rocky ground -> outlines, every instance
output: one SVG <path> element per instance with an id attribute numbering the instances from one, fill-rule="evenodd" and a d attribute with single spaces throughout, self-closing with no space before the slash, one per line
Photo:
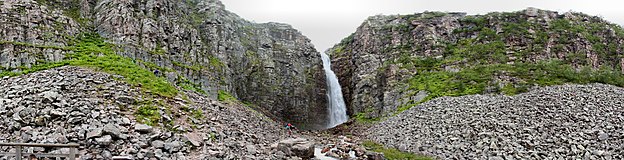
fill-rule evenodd
<path id="1" fill-rule="evenodd" d="M 78 67 L 62 67 L 15 77 L 3 77 L 0 81 L 0 130 L 0 142 L 45 143 L 77 143 L 81 145 L 79 151 L 82 159 L 109 159 L 113 156 L 129 156 L 139 159 L 274 159 L 296 158 L 302 154 L 300 150 L 312 151 L 315 142 L 306 140 L 286 140 L 289 136 L 280 124 L 263 115 L 235 102 L 221 103 L 192 92 L 180 93 L 177 97 L 169 98 L 160 97 L 140 90 L 119 80 L 124 78 Z M 140 123 L 136 112 L 139 107 L 148 105 L 157 106 L 158 117 L 153 127 Z M 67 153 L 67 150 L 52 148 L 26 148 L 26 152 Z M 0 151 L 14 151 L 13 147 L 0 147 Z M 301 136 L 296 133 L 292 137 Z"/>
<path id="2" fill-rule="evenodd" d="M 568 85 L 540 88 L 517 96 L 477 95 L 439 98 L 414 107 L 371 128 L 368 132 L 368 138 L 381 143 L 406 151 L 430 155 L 444 159 L 552 159 L 571 158 L 594 159 L 624 159 L 624 102 L 624 89 L 608 85 L 598 84 L 589 85 Z"/>

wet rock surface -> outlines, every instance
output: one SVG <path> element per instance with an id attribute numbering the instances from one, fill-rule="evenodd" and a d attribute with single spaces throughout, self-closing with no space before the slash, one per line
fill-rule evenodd
<path id="1" fill-rule="evenodd" d="M 565 85 L 541 88 L 516 96 L 476 95 L 457 97 L 444 97 L 432 100 L 412 108 L 394 117 L 389 118 L 368 130 L 367 138 L 401 150 L 429 155 L 444 159 L 553 159 L 570 158 L 593 159 L 624 159 L 624 129 L 622 125 L 624 121 L 624 89 L 610 85 L 598 84 L 589 85 Z"/>

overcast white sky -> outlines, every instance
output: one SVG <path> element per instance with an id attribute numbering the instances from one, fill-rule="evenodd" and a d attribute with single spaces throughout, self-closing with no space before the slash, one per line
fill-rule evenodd
<path id="1" fill-rule="evenodd" d="M 419 0 L 221 0 L 225 5 L 227 9 L 248 20 L 260 23 L 267 22 L 278 22 L 287 23 L 299 30 L 306 36 L 310 38 L 318 50 L 322 52 L 353 32 L 369 16 L 380 14 L 386 15 L 419 13 L 425 11 L 439 11 L 466 12 L 470 14 L 483 14 L 495 11 L 517 11 L 530 7 L 558 11 L 562 13 L 570 10 L 587 14 L 601 16 L 607 20 L 622 25 L 624 24 L 624 1 L 610 0 L 518 0 L 435 0 L 431 1 Z"/>

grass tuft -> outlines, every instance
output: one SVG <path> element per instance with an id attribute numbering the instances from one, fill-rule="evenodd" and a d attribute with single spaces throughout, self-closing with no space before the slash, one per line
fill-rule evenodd
<path id="1" fill-rule="evenodd" d="M 237 98 L 236 98 L 226 91 L 220 90 L 218 91 L 218 95 L 217 99 L 222 102 L 236 102 L 238 101 Z"/>
<path id="2" fill-rule="evenodd" d="M 390 160 L 433 160 L 433 158 L 417 155 L 412 153 L 399 151 L 398 149 L 392 148 L 387 148 L 382 145 L 369 140 L 362 142 L 362 144 L 366 147 L 367 150 L 371 150 L 375 152 L 383 153 L 385 158 L 389 159 Z"/>

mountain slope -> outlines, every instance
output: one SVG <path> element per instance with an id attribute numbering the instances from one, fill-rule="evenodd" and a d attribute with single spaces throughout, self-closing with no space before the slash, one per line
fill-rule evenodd
<path id="1" fill-rule="evenodd" d="M 0 7 L 1 35 L 0 48 L 0 65 L 3 72 L 19 72 L 34 66 L 63 61 L 73 58 L 67 55 L 73 53 L 81 35 L 95 33 L 104 38 L 107 43 L 114 45 L 111 49 L 116 54 L 131 58 L 134 62 L 152 70 L 159 70 L 169 81 L 205 93 L 214 99 L 220 94 L 230 94 L 245 102 L 258 105 L 260 110 L 305 128 L 321 128 L 325 126 L 326 112 L 325 79 L 320 56 L 307 38 L 289 25 L 275 23 L 257 24 L 249 22 L 226 10 L 219 0 L 193 0 L 187 1 L 165 0 L 131 1 L 63 0 L 30 1 L 20 0 L 2 1 Z"/>
<path id="2" fill-rule="evenodd" d="M 422 102 L 438 97 L 493 93 L 515 94 L 525 92 L 532 87 L 568 83 L 584 83 L 597 82 L 623 86 L 624 59 L 623 55 L 624 31 L 620 26 L 607 22 L 598 17 L 572 12 L 561 14 L 556 12 L 531 8 L 517 12 L 491 13 L 484 15 L 467 15 L 463 13 L 426 12 L 411 15 L 377 16 L 370 17 L 358 28 L 356 32 L 328 51 L 332 58 L 333 69 L 339 78 L 348 107 L 349 114 L 362 118 L 376 118 L 390 115 L 407 109 Z"/>
<path id="3" fill-rule="evenodd" d="M 442 159 L 620 159 L 624 158 L 624 148 L 622 148 L 624 132 L 621 124 L 624 122 L 624 106 L 621 102 L 624 97 L 624 88 L 601 84 L 590 84 L 588 85 L 565 85 L 544 87 L 514 96 L 490 95 L 471 95 L 456 97 L 441 97 L 421 104 L 375 125 L 368 130 L 367 138 L 404 151 L 429 155 Z"/>
<path id="4" fill-rule="evenodd" d="M 164 97 L 126 83 L 128 77 L 98 72 L 93 69 L 67 66 L 14 77 L 7 77 L 0 79 L 0 124 L 0 134 L 6 142 L 43 143 L 78 143 L 83 147 L 79 150 L 82 159 L 108 159 L 118 155 L 129 155 L 135 158 L 186 159 L 224 158 L 231 159 L 245 156 L 264 159 L 278 159 L 270 145 L 287 134 L 280 124 L 247 107 L 235 102 L 218 102 L 194 92 L 181 92 L 173 98 Z M 30 150 L 56 153 L 65 151 L 56 148 L 41 148 L 35 147 Z"/>

